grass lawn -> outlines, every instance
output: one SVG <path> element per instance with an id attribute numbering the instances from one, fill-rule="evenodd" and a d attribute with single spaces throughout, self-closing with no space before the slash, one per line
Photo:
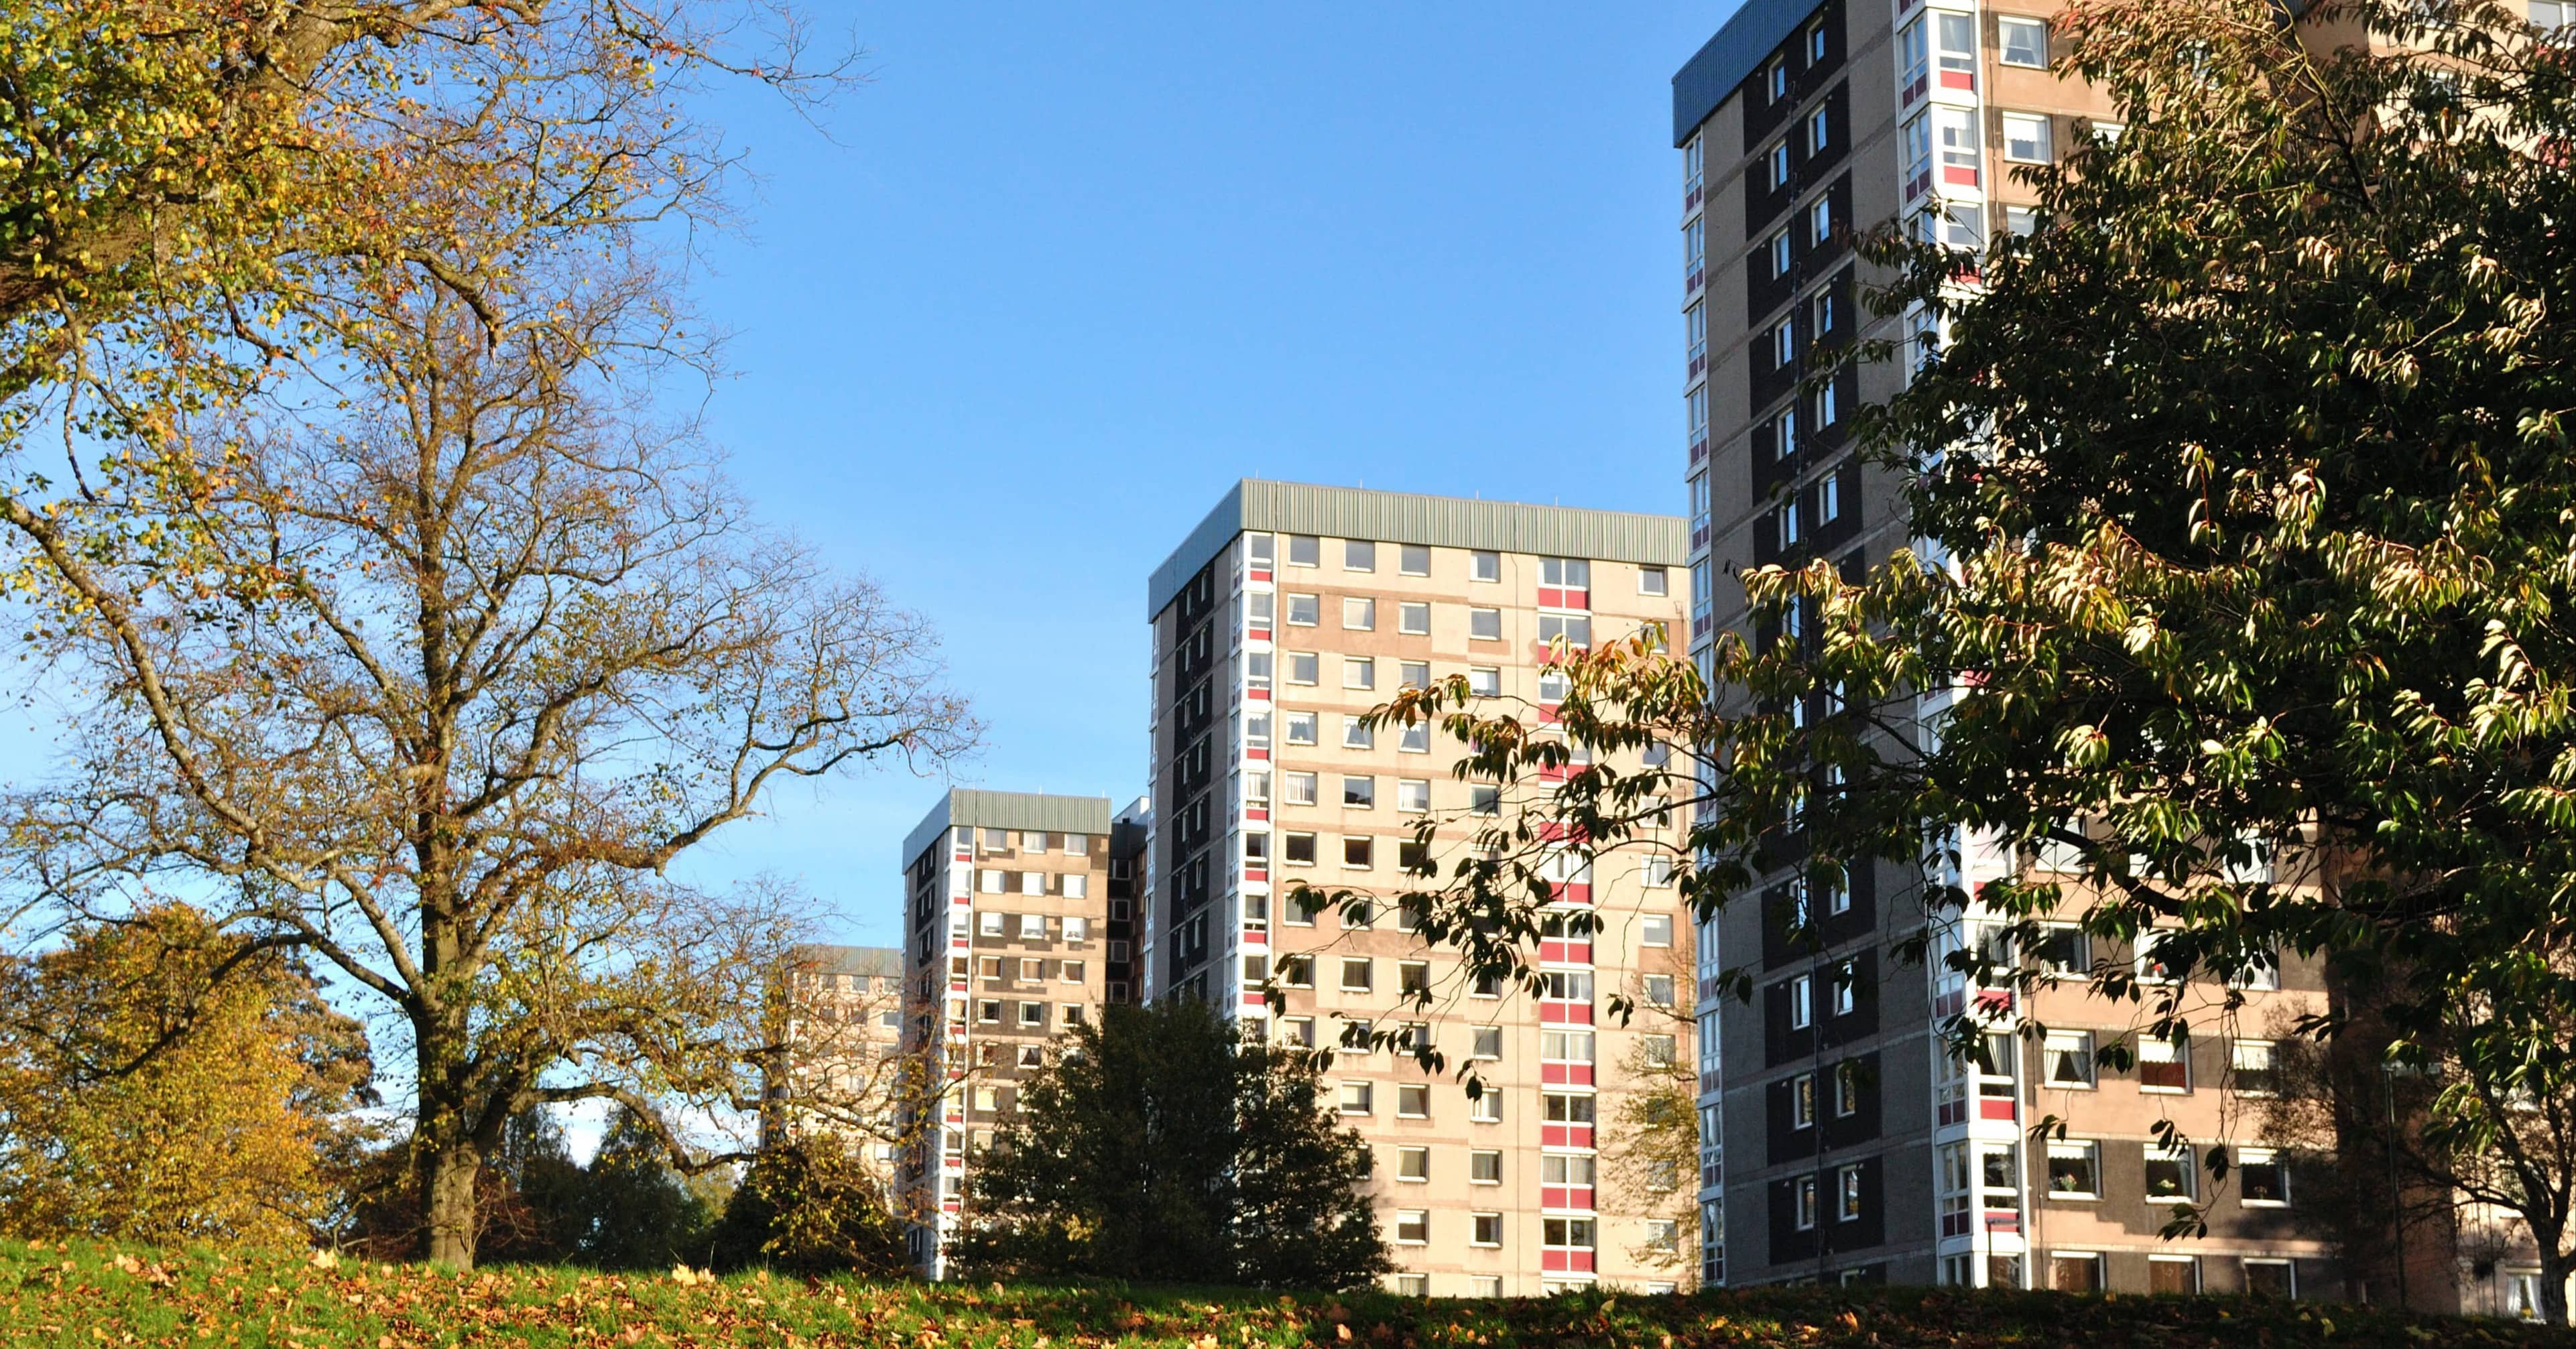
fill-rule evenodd
<path id="1" fill-rule="evenodd" d="M 1506 1349 L 1510 1346 L 1789 1347 L 2021 1346 L 2084 1349 L 2260 1349 L 2540 1345 L 2576 1349 L 2576 1335 L 2482 1321 L 2401 1318 L 2333 1304 L 1920 1290 L 1771 1289 L 1692 1296 L 1592 1296 L 1483 1302 L 1407 1300 L 1379 1294 L 1283 1297 L 1241 1291 L 902 1285 L 747 1276 L 696 1285 L 665 1275 L 605 1275 L 573 1270 L 510 1268 L 461 1275 L 344 1260 L 325 1268 L 308 1256 L 157 1252 L 78 1243 L 63 1247 L 0 1240 L 0 1342 L 8 1345 L 355 1346 L 359 1349 L 424 1349 L 428 1346 L 862 1346 L 915 1349 L 997 1346 L 1056 1349 L 1154 1345 L 1209 1349 L 1343 1344 L 1355 1349 Z"/>

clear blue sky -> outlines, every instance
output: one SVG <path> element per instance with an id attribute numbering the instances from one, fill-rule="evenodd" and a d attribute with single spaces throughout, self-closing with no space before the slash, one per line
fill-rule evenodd
<path id="1" fill-rule="evenodd" d="M 985 750 L 957 771 L 964 785 L 1133 797 L 1145 782 L 1145 575 L 1239 476 L 1679 513 L 1681 508 L 1679 161 L 1669 142 L 1669 77 L 1735 6 L 1733 0 L 1655 4 L 924 4 L 812 10 L 868 47 L 872 82 L 836 104 L 826 140 L 759 92 L 725 91 L 711 112 L 750 152 L 759 175 L 743 237 L 716 240 L 700 297 L 706 316 L 735 335 L 712 423 L 760 507 L 938 623 L 954 678 L 990 725 Z M 769 869 L 797 876 L 838 912 L 840 940 L 898 942 L 898 842 L 945 786 L 893 771 L 788 792 L 769 819 L 738 828 L 699 874 Z"/>

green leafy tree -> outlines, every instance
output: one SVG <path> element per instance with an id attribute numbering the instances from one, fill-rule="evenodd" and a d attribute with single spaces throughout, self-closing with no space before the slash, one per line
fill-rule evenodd
<path id="1" fill-rule="evenodd" d="M 358 1024 L 329 1010 L 310 975 L 272 944 L 223 932 L 189 906 L 165 902 L 118 924 L 88 924 L 69 930 L 54 949 L 0 970 L 0 1230 L 25 1238 L 98 1237 L 151 1243 L 301 1244 L 328 1222 L 333 1196 L 329 1159 L 367 1082 L 366 1040 Z"/>
<path id="2" fill-rule="evenodd" d="M 2111 950 L 2163 929 L 2162 962 L 2230 988 L 2291 952 L 2322 957 L 2340 987 L 2368 989 L 2393 1063 L 2441 1076 L 2418 1126 L 2447 1154 L 2496 1158 L 2541 1255 L 2549 1317 L 2564 1321 L 2572 1232 L 2543 1113 L 2509 1103 L 2558 1098 L 2576 1068 L 2565 1026 L 2576 983 L 2576 640 L 2569 635 L 2576 469 L 2564 422 L 2576 391 L 2563 358 L 2576 324 L 2575 176 L 2576 92 L 2565 47 L 2497 4 L 2350 2 L 2287 11 L 2261 0 L 2081 0 L 2058 16 L 2069 70 L 2108 92 L 2125 127 L 2028 174 L 2045 227 L 1967 255 L 1890 230 L 1870 241 L 1882 317 L 1905 316 L 1907 338 L 1841 354 L 1903 363 L 1904 389 L 1859 420 L 1866 451 L 1900 473 L 1914 546 L 1854 576 L 1822 557 L 1744 572 L 1751 631 L 1722 633 L 1700 669 L 1633 642 L 1564 656 L 1570 694 L 1553 724 L 1452 682 L 1398 699 L 1384 720 L 1436 719 L 1470 748 L 1461 771 L 1502 788 L 1506 806 L 1454 864 L 1419 875 L 1437 931 L 1484 969 L 1518 973 L 1558 853 L 1653 845 L 1668 807 L 1690 820 L 1675 864 L 1701 913 L 1791 871 L 1821 891 L 1865 865 L 1919 878 L 1929 941 L 1969 905 L 2027 939 L 2041 916 L 2073 917 Z M 2123 964 L 2101 963 L 2095 991 L 2136 1004 L 2141 1035 L 2189 1031 L 2183 984 L 2141 987 Z M 1971 895 L 1955 880 L 1968 843 L 2072 866 L 2016 870 Z M 1992 984 L 2038 977 L 1997 942 L 1938 956 Z M 1668 768 L 1623 773 L 1597 751 L 1675 746 Z M 1597 752 L 1557 785 L 1535 770 L 1567 768 L 1575 741 Z"/>
<path id="3" fill-rule="evenodd" d="M 878 1277 L 897 1277 L 911 1266 L 903 1225 L 894 1214 L 883 1180 L 845 1140 L 820 1131 L 777 1139 L 754 1155 L 741 1185 L 735 1190 L 710 1238 L 715 1267 L 729 1270 L 762 1267 L 809 1274 L 857 1273 Z"/>
<path id="4" fill-rule="evenodd" d="M 1044 1073 L 1023 1083 L 1019 1114 L 978 1162 L 957 1258 L 964 1266 L 1002 1273 L 1107 1277 L 1144 1281 L 1338 1289 L 1363 1285 L 1390 1267 L 1362 1186 L 1370 1172 L 1368 1149 L 1320 1105 L 1322 1055 L 1263 1043 L 1195 1000 L 1173 999 L 1140 1008 L 1109 1006 L 1098 1024 L 1079 1027 Z"/>
<path id="5" fill-rule="evenodd" d="M 614 1115 L 596 1154 L 584 1169 L 575 1213 L 578 1231 L 571 1253 L 578 1262 L 603 1269 L 636 1270 L 665 1269 L 684 1261 L 704 1262 L 718 1210 L 669 1165 L 662 1141 L 649 1123 L 622 1107 Z"/>

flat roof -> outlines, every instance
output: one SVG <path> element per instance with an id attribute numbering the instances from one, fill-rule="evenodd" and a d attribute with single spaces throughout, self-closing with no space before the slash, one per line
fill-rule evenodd
<path id="1" fill-rule="evenodd" d="M 800 967 L 821 972 L 901 977 L 904 972 L 904 952 L 898 948 L 872 947 L 818 943 L 797 946 L 790 956 Z"/>
<path id="2" fill-rule="evenodd" d="M 1244 479 L 1235 485 L 1149 578 L 1147 618 L 1157 615 L 1238 533 L 1264 531 L 1673 566 L 1687 563 L 1686 523 L 1679 517 Z"/>
<path id="3" fill-rule="evenodd" d="M 1108 835 L 1110 831 L 1112 804 L 1109 798 L 992 791 L 958 788 L 950 790 L 906 836 L 902 856 L 907 867 L 949 827 L 959 825 L 1033 831 Z"/>
<path id="4" fill-rule="evenodd" d="M 1673 143 L 1677 149 L 1752 74 L 1759 63 L 1794 32 L 1797 26 L 1821 7 L 1821 0 L 1744 0 L 1726 22 L 1673 77 Z"/>

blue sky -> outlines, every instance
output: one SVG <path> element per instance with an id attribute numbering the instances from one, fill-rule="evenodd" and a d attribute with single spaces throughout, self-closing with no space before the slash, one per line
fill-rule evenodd
<path id="1" fill-rule="evenodd" d="M 871 81 L 835 104 L 824 136 L 757 90 L 720 90 L 711 113 L 753 157 L 746 228 L 708 244 L 699 304 L 732 339 L 711 423 L 761 510 L 938 623 L 953 676 L 990 726 L 983 752 L 956 770 L 963 785 L 1133 797 L 1145 779 L 1145 575 L 1240 476 L 1677 513 L 1680 509 L 1678 157 L 1669 145 L 1669 77 L 1735 6 L 1731 0 L 1673 4 L 1075 5 L 951 3 L 813 10 L 867 47 Z M 899 840 L 944 788 L 894 769 L 789 792 L 697 864 L 702 877 L 767 869 L 798 877 L 833 910 L 839 940 L 897 942 Z"/>

